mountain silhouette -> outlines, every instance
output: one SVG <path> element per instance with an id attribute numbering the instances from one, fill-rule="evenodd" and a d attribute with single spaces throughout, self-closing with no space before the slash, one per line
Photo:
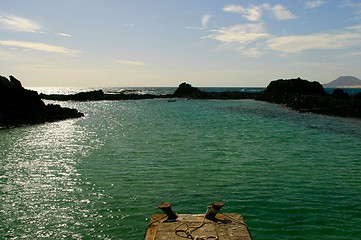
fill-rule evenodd
<path id="1" fill-rule="evenodd" d="M 328 83 L 323 85 L 323 87 L 328 88 L 361 88 L 361 80 L 353 76 L 341 76 L 336 79 Z"/>

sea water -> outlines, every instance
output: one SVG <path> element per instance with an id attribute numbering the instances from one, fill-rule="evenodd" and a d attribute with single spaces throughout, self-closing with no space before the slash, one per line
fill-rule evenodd
<path id="1" fill-rule="evenodd" d="M 163 201 L 173 202 L 173 209 L 179 213 L 204 213 L 212 201 L 224 201 L 223 212 L 239 213 L 243 215 L 254 239 L 361 239 L 361 120 L 295 112 L 282 106 L 253 100 L 225 101 L 178 99 L 175 103 L 162 99 L 154 100 L 79 102 L 47 102 L 75 108 L 86 114 L 84 118 L 10 129 L 0 130 L 0 239 L 142 239 L 152 213 L 162 213 L 156 206 Z"/>

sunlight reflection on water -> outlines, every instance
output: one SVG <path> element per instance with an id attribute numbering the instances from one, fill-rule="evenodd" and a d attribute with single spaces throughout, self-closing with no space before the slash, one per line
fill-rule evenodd
<path id="1" fill-rule="evenodd" d="M 13 131 L 24 131 L 17 139 L 8 139 L 9 150 L 2 165 L 4 173 L 0 181 L 2 192 L 2 201 L 1 214 L 4 218 L 0 231 L 7 234 L 2 237 L 15 238 L 20 236 L 24 238 L 51 237 L 60 238 L 66 236 L 77 236 L 71 229 L 82 223 L 77 222 L 76 215 L 86 214 L 81 209 L 81 205 L 88 204 L 87 200 L 82 198 L 82 189 L 79 185 L 81 176 L 78 172 L 76 166 L 81 155 L 86 155 L 88 150 L 82 142 L 86 140 L 87 135 L 81 127 L 74 125 L 75 120 L 71 120 L 19 129 Z"/>

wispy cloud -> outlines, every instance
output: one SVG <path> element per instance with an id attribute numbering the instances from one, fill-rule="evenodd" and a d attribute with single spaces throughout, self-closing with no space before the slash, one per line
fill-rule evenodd
<path id="1" fill-rule="evenodd" d="M 262 8 L 272 13 L 276 19 L 281 21 L 284 20 L 295 19 L 298 17 L 295 15 L 287 9 L 287 8 L 280 4 L 277 4 L 273 6 L 269 4 L 261 4 Z"/>
<path id="2" fill-rule="evenodd" d="M 42 26 L 38 23 L 29 19 L 9 14 L 0 14 L 0 28 L 18 32 L 30 32 L 37 33 L 41 31 Z"/>
<path id="3" fill-rule="evenodd" d="M 66 37 L 71 37 L 71 35 L 66 33 L 58 32 L 59 33 L 55 33 L 55 35 Z"/>
<path id="4" fill-rule="evenodd" d="M 139 61 L 125 60 L 116 60 L 115 62 L 118 64 L 126 65 L 141 66 L 147 65 L 147 63 Z"/>
<path id="5" fill-rule="evenodd" d="M 251 24 L 235 25 L 227 28 L 223 28 L 215 30 L 211 30 L 212 34 L 204 37 L 205 38 L 211 39 L 219 41 L 228 46 L 234 48 L 242 54 L 249 56 L 258 56 L 263 53 L 257 48 L 252 45 L 259 40 L 264 39 L 271 36 L 265 32 L 262 22 L 257 24 Z"/>
<path id="6" fill-rule="evenodd" d="M 283 20 L 294 19 L 298 17 L 291 12 L 284 6 L 280 4 L 272 5 L 271 5 L 267 3 L 263 3 L 265 4 L 255 5 L 250 5 L 249 7 L 245 7 L 238 5 L 228 5 L 223 8 L 223 11 L 237 13 L 242 15 L 242 17 L 250 21 L 260 21 L 262 18 L 264 12 L 268 12 L 272 14 L 277 20 Z"/>
<path id="7" fill-rule="evenodd" d="M 361 15 L 361 2 L 355 2 L 351 0 L 344 0 L 342 4 L 343 7 L 349 7 L 354 9 L 356 14 Z"/>
<path id="8" fill-rule="evenodd" d="M 243 44 L 248 43 L 257 39 L 266 37 L 270 36 L 268 34 L 264 32 L 263 25 L 261 24 L 241 24 L 239 25 L 235 25 L 227 28 L 223 28 L 216 30 L 212 30 L 213 34 L 212 34 L 206 37 L 208 38 L 218 40 L 225 43 L 230 43 L 234 42 L 236 43 Z"/>
<path id="9" fill-rule="evenodd" d="M 282 56 L 285 56 L 304 53 L 311 50 L 337 50 L 342 49 L 352 52 L 357 47 L 361 45 L 361 25 L 356 25 L 347 27 L 337 32 L 323 33 L 318 33 L 302 35 L 276 36 L 269 33 L 265 30 L 262 22 L 259 23 L 235 25 L 218 29 L 210 30 L 210 35 L 202 37 L 205 39 L 210 39 L 218 41 L 225 47 L 233 49 L 243 55 L 251 57 L 257 57 L 266 53 L 274 52 L 278 53 Z"/>
<path id="10" fill-rule="evenodd" d="M 346 30 L 354 31 L 355 33 L 355 31 L 361 33 L 361 24 L 360 24 L 358 25 L 357 25 L 346 27 Z"/>
<path id="11" fill-rule="evenodd" d="M 312 1 L 309 1 L 305 3 L 305 6 L 308 8 L 315 8 L 319 7 L 325 3 L 325 1 L 323 0 L 316 0 Z"/>
<path id="12" fill-rule="evenodd" d="M 356 2 L 352 0 L 344 0 L 342 5 L 345 6 L 352 7 L 361 8 L 361 4 L 360 2 Z"/>
<path id="13" fill-rule="evenodd" d="M 0 45 L 11 47 L 23 48 L 28 49 L 39 51 L 54 53 L 70 56 L 75 56 L 75 55 L 80 52 L 75 50 L 70 49 L 60 46 L 52 45 L 43 43 L 33 42 L 18 41 L 6 40 L 0 40 Z"/>
<path id="14" fill-rule="evenodd" d="M 212 15 L 208 14 L 204 14 L 201 20 L 201 21 L 203 28 L 207 28 L 210 21 L 212 17 Z"/>
<path id="15" fill-rule="evenodd" d="M 247 8 L 244 7 L 239 5 L 228 5 L 223 8 L 223 11 L 227 12 L 231 12 L 240 14 L 246 19 L 250 21 L 258 21 L 262 17 L 262 13 L 261 9 L 257 6 L 251 6 Z"/>
<path id="16" fill-rule="evenodd" d="M 267 41 L 267 45 L 269 49 L 287 54 L 299 54 L 309 50 L 321 49 L 326 49 L 330 50 L 335 49 L 342 49 L 350 47 L 357 46 L 361 44 L 361 33 L 343 32 L 345 33 L 332 34 L 328 34 L 322 33 L 307 35 L 300 35 L 286 36 L 276 37 Z"/>
<path id="17" fill-rule="evenodd" d="M 201 26 L 187 26 L 186 29 L 205 30 L 204 29 L 208 28 L 209 23 L 211 19 L 213 16 L 209 14 L 206 14 L 202 16 L 201 21 Z"/>

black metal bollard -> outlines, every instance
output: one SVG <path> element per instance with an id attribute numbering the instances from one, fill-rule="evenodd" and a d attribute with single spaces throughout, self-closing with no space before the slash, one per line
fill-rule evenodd
<path id="1" fill-rule="evenodd" d="M 211 206 L 208 206 L 208 210 L 206 214 L 205 218 L 211 220 L 215 219 L 216 214 L 220 212 L 221 208 L 225 205 L 224 204 L 223 202 L 213 202 Z"/>
<path id="2" fill-rule="evenodd" d="M 177 219 L 178 216 L 176 214 L 172 209 L 172 207 L 171 209 L 172 204 L 168 202 L 165 202 L 158 205 L 159 210 L 160 209 L 167 215 L 168 219 L 169 220 L 173 220 Z"/>

